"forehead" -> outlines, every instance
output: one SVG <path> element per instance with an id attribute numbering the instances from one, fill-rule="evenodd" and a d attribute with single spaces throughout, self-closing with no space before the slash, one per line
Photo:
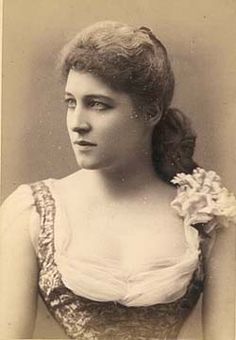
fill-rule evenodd
<path id="1" fill-rule="evenodd" d="M 90 73 L 86 72 L 79 71 L 71 69 L 69 72 L 66 84 L 65 91 L 74 95 L 75 96 L 92 95 L 90 94 L 102 95 L 110 97 L 118 100 L 127 101 L 132 101 L 129 95 L 123 92 L 119 92 L 115 90 L 110 87 L 104 82 L 99 78 Z"/>

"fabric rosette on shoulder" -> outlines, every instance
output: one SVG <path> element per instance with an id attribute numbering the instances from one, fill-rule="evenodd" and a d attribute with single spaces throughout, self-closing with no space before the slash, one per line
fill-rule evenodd
<path id="1" fill-rule="evenodd" d="M 207 171 L 198 167 L 190 174 L 179 173 L 170 181 L 177 186 L 177 197 L 172 201 L 171 205 L 178 213 L 183 218 L 186 225 L 192 225 L 202 223 L 207 225 L 207 233 L 209 233 L 216 227 L 222 227 L 220 226 L 228 227 L 231 223 L 236 225 L 236 200 L 234 194 L 230 192 L 222 185 L 221 178 L 213 171 Z"/>

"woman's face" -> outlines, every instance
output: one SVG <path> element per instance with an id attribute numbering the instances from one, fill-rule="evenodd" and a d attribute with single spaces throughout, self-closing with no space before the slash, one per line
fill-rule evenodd
<path id="1" fill-rule="evenodd" d="M 101 80 L 89 73 L 74 70 L 70 70 L 67 81 L 65 92 L 65 100 L 67 104 L 67 126 L 70 138 L 77 162 L 80 167 L 86 169 L 97 169 L 127 167 L 129 163 L 131 164 L 145 157 L 150 150 L 151 129 L 143 115 L 136 114 L 130 96 L 124 93 L 118 92 L 112 89 Z"/>

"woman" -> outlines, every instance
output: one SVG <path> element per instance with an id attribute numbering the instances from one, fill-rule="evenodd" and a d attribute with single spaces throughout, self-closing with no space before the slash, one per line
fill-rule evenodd
<path id="1" fill-rule="evenodd" d="M 195 141 L 195 135 L 187 119 L 179 110 L 171 109 L 170 105 L 174 90 L 174 77 L 165 47 L 147 27 L 137 29 L 117 22 L 102 22 L 89 27 L 78 34 L 62 51 L 60 66 L 65 79 L 65 100 L 67 107 L 67 126 L 73 149 L 80 170 L 60 180 L 50 179 L 28 185 L 21 185 L 3 204 L 2 229 L 1 286 L 1 330 L 3 338 L 31 338 L 33 330 L 38 289 L 47 307 L 67 336 L 76 339 L 175 339 L 204 290 L 203 319 L 206 339 L 233 339 L 233 295 L 232 284 L 233 274 L 232 235 L 234 228 L 222 228 L 226 223 L 235 222 L 236 216 L 235 198 L 220 184 L 220 178 L 213 172 L 198 168 L 192 158 Z M 9 281 L 9 267 L 14 274 Z M 218 327 L 224 317 L 225 327 Z M 215 239 L 217 229 L 221 230 Z"/>

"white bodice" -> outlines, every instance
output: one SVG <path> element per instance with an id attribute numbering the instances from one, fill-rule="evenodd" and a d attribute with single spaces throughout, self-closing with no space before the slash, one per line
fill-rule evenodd
<path id="1" fill-rule="evenodd" d="M 79 252 L 72 255 L 68 253 L 68 242 L 73 236 L 70 228 L 67 214 L 60 198 L 61 193 L 57 188 L 57 180 L 53 179 L 48 179 L 43 182 L 48 186 L 55 201 L 56 211 L 54 230 L 55 254 L 55 261 L 61 274 L 64 284 L 76 294 L 97 301 L 116 301 L 127 306 L 146 306 L 161 303 L 168 303 L 176 300 L 184 295 L 198 264 L 200 251 L 199 246 L 199 238 L 198 231 L 189 225 L 189 211 L 186 207 L 186 201 L 184 207 L 188 214 L 181 210 L 183 197 L 183 186 L 178 193 L 170 208 L 175 208 L 183 219 L 183 227 L 185 232 L 186 242 L 186 249 L 182 256 L 163 258 L 157 258 L 150 263 L 145 264 L 142 271 L 136 272 L 121 270 L 114 259 L 103 258 L 90 254 L 81 256 Z M 37 253 L 37 240 L 40 226 L 39 217 L 36 211 L 34 202 L 30 186 L 26 185 L 21 185 L 4 203 L 2 209 L 2 218 L 3 228 L 8 228 L 24 210 L 28 215 L 28 223 L 32 241 Z M 208 222 L 212 219 L 197 220 L 197 210 L 192 212 L 195 223 Z M 212 232 L 217 223 L 208 223 L 210 232 Z M 76 220 L 76 216 L 70 216 L 70 220 Z"/>

